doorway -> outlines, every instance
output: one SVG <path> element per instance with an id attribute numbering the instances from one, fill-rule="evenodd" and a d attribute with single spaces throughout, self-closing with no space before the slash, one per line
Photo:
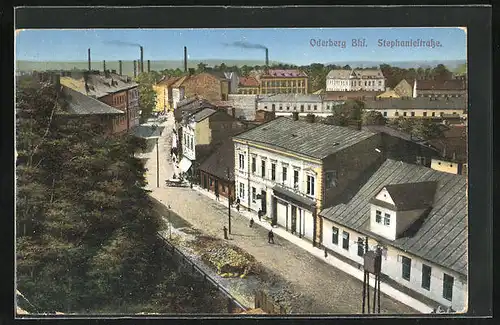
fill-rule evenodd
<path id="1" fill-rule="evenodd" d="M 267 195 L 266 191 L 262 190 L 261 193 L 261 209 L 263 213 L 263 215 L 266 215 L 267 211 Z"/>
<path id="2" fill-rule="evenodd" d="M 296 225 L 297 211 L 297 207 L 292 205 L 291 208 L 291 233 L 294 234 L 296 233 Z"/>

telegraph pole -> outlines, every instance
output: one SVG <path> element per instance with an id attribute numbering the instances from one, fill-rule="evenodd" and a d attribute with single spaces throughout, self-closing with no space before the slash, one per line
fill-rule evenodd
<path id="1" fill-rule="evenodd" d="M 159 139 L 157 136 L 156 141 L 156 145 L 157 161 L 157 188 L 159 188 L 159 156 L 158 143 L 158 139 Z"/>
<path id="2" fill-rule="evenodd" d="M 231 193 L 231 185 L 229 168 L 228 166 L 227 171 L 227 176 L 229 181 L 228 184 L 228 229 L 230 235 L 231 233 L 231 200 L 232 202 Z"/>

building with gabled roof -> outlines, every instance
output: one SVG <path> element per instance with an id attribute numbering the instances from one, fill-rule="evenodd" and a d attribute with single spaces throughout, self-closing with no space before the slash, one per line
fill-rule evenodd
<path id="1" fill-rule="evenodd" d="M 260 88 L 260 93 L 263 94 L 292 93 L 308 94 L 308 77 L 306 73 L 297 69 L 268 69 L 261 74 L 259 78 Z"/>
<path id="2" fill-rule="evenodd" d="M 352 91 L 379 91 L 383 92 L 385 89 L 385 77 L 380 69 L 334 69 L 327 74 L 326 81 L 326 92 L 339 91 L 343 91 L 347 92 Z"/>
<path id="3" fill-rule="evenodd" d="M 382 274 L 387 280 L 408 288 L 418 296 L 420 295 L 432 300 L 435 304 L 460 311 L 466 309 L 467 275 L 467 197 L 466 193 L 467 183 L 464 176 L 445 173 L 421 166 L 388 159 L 379 167 L 350 200 L 325 209 L 319 213 L 323 221 L 323 230 L 322 245 L 336 255 L 346 258 L 357 264 L 362 265 L 367 237 L 370 250 L 375 247 L 382 247 Z"/>

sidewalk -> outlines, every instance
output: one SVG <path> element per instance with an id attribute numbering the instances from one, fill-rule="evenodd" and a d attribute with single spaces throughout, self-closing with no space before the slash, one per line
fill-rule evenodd
<path id="1" fill-rule="evenodd" d="M 240 208 L 239 213 L 233 206 L 231 210 L 249 219 L 253 218 L 255 223 L 268 230 L 273 229 L 274 234 L 278 235 L 284 239 L 305 250 L 316 257 L 342 271 L 362 281 L 364 277 L 364 272 L 342 261 L 331 254 L 326 258 L 324 256 L 324 251 L 316 247 L 313 247 L 311 243 L 299 238 L 280 227 L 272 227 L 269 221 L 264 218 L 260 221 L 258 219 L 257 213 L 247 211 L 246 208 Z M 433 308 L 417 300 L 402 292 L 397 290 L 382 281 L 380 284 L 380 291 L 422 313 L 431 313 Z M 215 194 L 210 192 L 207 190 L 195 185 L 193 189 L 215 201 L 216 201 Z M 228 205 L 228 200 L 224 197 L 220 197 L 219 203 L 227 208 Z M 373 275 L 370 275 L 370 286 L 373 287 L 375 283 Z"/>

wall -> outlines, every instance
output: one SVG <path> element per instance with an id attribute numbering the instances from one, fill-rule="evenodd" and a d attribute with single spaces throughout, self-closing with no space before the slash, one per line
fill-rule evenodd
<path id="1" fill-rule="evenodd" d="M 153 85 L 153 88 L 156 94 L 156 103 L 155 110 L 153 111 L 161 112 L 166 111 L 168 103 L 167 93 L 167 89 L 165 86 L 161 85 Z"/>
<path id="2" fill-rule="evenodd" d="M 290 113 L 294 112 L 311 113 L 315 114 L 324 112 L 323 105 L 322 101 L 286 102 L 281 102 L 260 100 L 257 103 L 257 109 L 260 110 L 273 111 L 277 114 L 282 113 Z M 274 104 L 274 109 L 272 108 Z"/>
<path id="3" fill-rule="evenodd" d="M 172 104 L 174 109 L 178 108 L 177 107 L 178 102 L 184 99 L 185 99 L 185 91 L 183 87 L 179 87 L 181 88 L 172 88 Z"/>
<path id="4" fill-rule="evenodd" d="M 255 114 L 257 107 L 256 101 L 257 95 L 249 95 L 231 94 L 228 96 L 228 100 L 231 106 L 235 108 L 235 118 L 243 117 L 247 120 L 255 120 Z"/>
<path id="5" fill-rule="evenodd" d="M 396 233 L 397 223 L 396 219 L 397 217 L 395 211 L 382 207 L 376 206 L 370 203 L 370 231 L 390 240 L 396 240 Z M 376 210 L 381 211 L 381 217 L 382 219 L 380 224 L 376 222 Z M 384 225 L 384 218 L 385 214 L 390 214 L 390 225 Z"/>
<path id="6" fill-rule="evenodd" d="M 465 97 L 467 95 L 467 91 L 465 90 L 423 90 L 417 89 L 416 93 L 416 97 L 435 97 L 436 95 L 443 96 L 455 96 L 457 95 L 461 97 Z"/>
<path id="7" fill-rule="evenodd" d="M 388 158 L 396 160 L 400 160 L 408 163 L 415 164 L 417 161 L 417 157 L 425 157 L 425 162 L 423 165 L 427 167 L 430 167 L 431 158 L 437 155 L 436 151 L 420 144 L 383 133 L 382 136 L 383 143 L 380 149 L 385 158 Z"/>
<path id="8" fill-rule="evenodd" d="M 191 78 L 185 80 L 183 84 L 185 91 L 185 97 L 189 98 L 193 96 L 198 95 L 210 101 L 218 101 L 223 100 L 223 94 L 228 94 L 228 85 L 227 81 L 223 81 L 208 73 L 202 73 L 200 74 L 191 76 Z"/>
<path id="9" fill-rule="evenodd" d="M 459 174 L 459 164 L 454 162 L 446 161 L 447 160 L 432 159 L 431 162 L 431 168 L 438 171 L 454 174 Z"/>
<path id="10" fill-rule="evenodd" d="M 421 117 L 428 118 L 435 118 L 440 119 L 442 114 L 456 114 L 458 118 L 464 116 L 463 108 L 451 109 L 437 109 L 433 108 L 425 109 L 370 109 L 365 110 L 371 111 L 373 110 L 381 113 L 384 117 L 389 118 L 397 118 L 401 116 L 403 117 L 405 116 L 410 118 L 413 117 L 417 118 Z M 414 116 L 411 116 L 413 112 Z"/>
<path id="11" fill-rule="evenodd" d="M 206 118 L 203 120 L 195 123 L 195 139 L 196 145 L 207 145 L 211 143 L 212 139 L 212 137 L 210 127 L 209 118 Z"/>
<path id="12" fill-rule="evenodd" d="M 198 126 L 196 122 L 191 122 L 193 123 L 184 124 L 182 128 L 182 152 L 183 156 L 193 161 L 196 159 L 196 151 L 197 139 L 196 130 Z M 190 145 L 192 141 L 192 146 Z"/>
<path id="13" fill-rule="evenodd" d="M 269 78 L 261 77 L 260 84 L 261 94 L 280 93 L 299 93 L 308 94 L 308 77 L 284 78 L 275 78 L 273 77 Z"/>
<path id="14" fill-rule="evenodd" d="M 233 199 L 235 198 L 235 191 L 234 182 L 229 183 L 228 181 L 222 180 L 210 174 L 200 171 L 200 182 L 202 187 L 214 193 L 216 192 L 215 187 L 216 179 L 218 186 L 218 193 L 222 196 L 227 198 L 230 192 Z"/>
<path id="15" fill-rule="evenodd" d="M 358 78 L 340 79 L 328 78 L 326 81 L 326 91 L 380 91 L 385 91 L 385 79 L 382 78 L 378 79 L 362 79 Z"/>
<path id="16" fill-rule="evenodd" d="M 409 254 L 391 246 L 383 245 L 388 249 L 382 258 L 382 273 L 386 275 L 396 282 L 435 301 L 439 304 L 445 307 L 451 306 L 455 310 L 462 311 L 466 308 L 467 302 L 467 280 L 462 276 L 450 270 L 445 269 L 433 263 L 424 260 L 416 256 Z M 361 265 L 363 264 L 363 258 L 357 255 L 357 242 L 358 237 L 366 238 L 366 236 L 349 228 L 339 225 L 327 219 L 323 218 L 323 240 L 322 245 L 347 258 Z M 453 297 L 451 302 L 443 297 L 443 281 L 444 273 L 454 277 Z M 422 279 L 422 263 L 431 267 L 431 275 L 430 291 L 421 287 Z M 402 269 L 401 256 L 405 256 L 411 258 L 411 263 L 410 282 L 402 278 Z M 342 231 L 346 230 L 350 235 L 350 247 L 348 252 L 342 248 Z M 332 244 L 332 226 L 339 228 L 339 245 Z M 378 243 L 375 239 L 368 238 L 369 249 L 373 249 Z"/>

